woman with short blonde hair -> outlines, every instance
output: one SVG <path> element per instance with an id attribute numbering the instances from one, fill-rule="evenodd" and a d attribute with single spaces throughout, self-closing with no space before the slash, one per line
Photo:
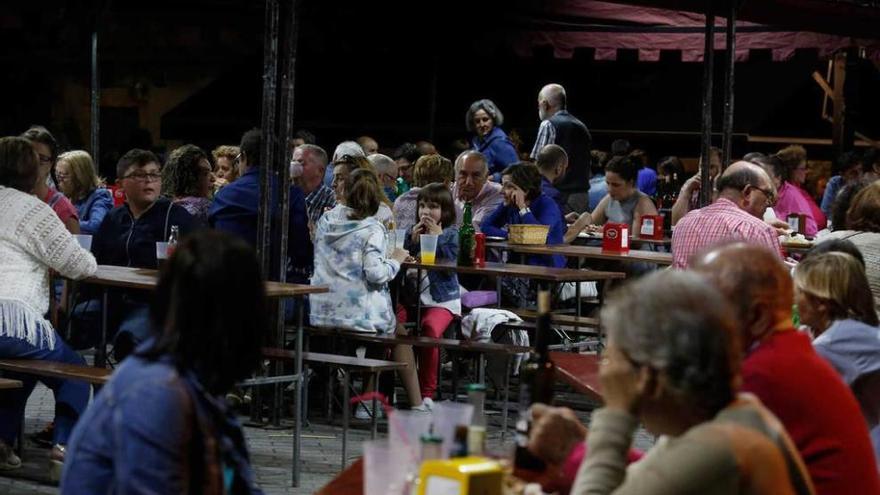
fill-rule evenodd
<path id="1" fill-rule="evenodd" d="M 105 181 L 97 173 L 95 165 L 88 152 L 81 150 L 73 150 L 61 154 L 57 160 L 55 173 L 59 188 L 73 203 L 78 213 L 81 234 L 94 234 L 98 229 L 105 216 L 113 207 L 113 201 L 111 192 L 105 188 Z"/>

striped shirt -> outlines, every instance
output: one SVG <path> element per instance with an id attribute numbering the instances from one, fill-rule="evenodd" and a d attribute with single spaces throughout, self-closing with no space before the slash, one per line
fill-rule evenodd
<path id="1" fill-rule="evenodd" d="M 530 155 L 531 159 L 537 159 L 538 154 L 543 147 L 549 144 L 556 144 L 556 129 L 549 119 L 546 119 L 541 122 L 533 149 Z"/>
<path id="2" fill-rule="evenodd" d="M 708 248 L 730 241 L 741 241 L 751 244 L 764 246 L 781 256 L 779 241 L 775 230 L 760 219 L 753 216 L 726 198 L 720 198 L 710 205 L 691 211 L 680 220 L 673 230 L 672 244 L 673 268 L 686 269 L 692 256 Z"/>
<path id="3" fill-rule="evenodd" d="M 331 209 L 336 206 L 335 194 L 333 190 L 322 183 L 318 188 L 305 196 L 305 201 L 309 222 L 316 225 L 321 216 L 326 210 Z"/>

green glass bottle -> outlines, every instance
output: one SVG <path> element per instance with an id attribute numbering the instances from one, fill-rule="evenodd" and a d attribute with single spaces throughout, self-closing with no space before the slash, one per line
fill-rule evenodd
<path id="1" fill-rule="evenodd" d="M 470 202 L 465 203 L 461 226 L 459 229 L 459 239 L 458 266 L 473 266 L 474 264 L 475 230 L 473 225 L 472 214 L 472 206 Z"/>

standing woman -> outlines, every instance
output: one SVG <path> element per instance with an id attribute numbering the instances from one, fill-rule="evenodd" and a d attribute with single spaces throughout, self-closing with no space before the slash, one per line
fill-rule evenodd
<path id="1" fill-rule="evenodd" d="M 91 235 L 95 233 L 106 215 L 113 207 L 112 193 L 104 187 L 104 179 L 98 176 L 92 159 L 87 152 L 80 150 L 65 152 L 59 156 L 56 166 L 56 177 L 60 190 L 74 203 L 79 219 L 80 233 Z"/>
<path id="2" fill-rule="evenodd" d="M 500 127 L 504 121 L 503 115 L 493 101 L 488 99 L 482 99 L 472 103 L 466 114 L 466 128 L 475 135 L 471 140 L 471 148 L 486 155 L 491 181 L 500 182 L 501 172 L 509 165 L 518 161 L 517 152 L 512 142 L 504 131 Z"/>
<path id="3" fill-rule="evenodd" d="M 200 148 L 194 145 L 188 144 L 176 149 L 170 154 L 162 171 L 162 189 L 164 193 L 172 198 L 173 202 L 181 206 L 200 221 L 202 225 L 207 225 L 207 219 L 213 193 L 214 177 L 212 167 L 205 152 Z"/>
<path id="4" fill-rule="evenodd" d="M 144 342 L 114 373 L 81 420 L 72 437 L 61 484 L 62 494 L 133 493 L 259 494 L 241 426 L 222 398 L 237 382 L 247 378 L 258 368 L 267 330 L 265 295 L 259 264 L 247 242 L 218 231 L 202 230 L 182 241 L 162 270 L 149 315 L 157 336 Z M 236 288 L 217 292 L 217 287 Z"/>
<path id="5" fill-rule="evenodd" d="M 0 250 L 0 358 L 40 360 L 85 365 L 85 361 L 63 341 L 57 332 L 43 316 L 48 311 L 50 294 L 49 273 L 50 268 L 66 278 L 79 279 L 93 275 L 97 269 L 95 258 L 80 246 L 48 205 L 32 195 L 38 174 L 38 159 L 30 141 L 15 137 L 0 138 Z M 84 382 L 41 377 L 40 381 L 53 390 L 56 403 L 51 455 L 52 466 L 58 467 L 65 457 L 65 446 L 73 426 L 88 403 L 91 388 Z M 26 402 L 36 383 L 33 375 L 14 376 L 25 384 L 21 389 L 4 391 L 0 405 L 0 470 L 16 469 L 22 463 L 10 448 L 20 428 Z"/>
<path id="6" fill-rule="evenodd" d="M 613 158 L 606 167 L 606 183 L 608 187 L 608 193 L 599 203 L 593 212 L 584 212 L 567 231 L 565 235 L 565 243 L 571 243 L 583 229 L 592 225 L 603 225 L 607 222 L 624 223 L 630 227 L 631 234 L 635 237 L 639 235 L 642 215 L 658 215 L 654 203 L 649 196 L 639 190 L 636 183 L 639 169 L 630 158 L 619 156 Z"/>
<path id="7" fill-rule="evenodd" d="M 50 185 L 49 178 L 54 166 L 57 155 L 57 142 L 52 134 L 45 128 L 41 126 L 33 126 L 20 136 L 30 141 L 38 158 L 38 172 L 33 193 L 53 209 L 71 234 L 80 234 L 80 228 L 76 210 L 70 200 Z"/>

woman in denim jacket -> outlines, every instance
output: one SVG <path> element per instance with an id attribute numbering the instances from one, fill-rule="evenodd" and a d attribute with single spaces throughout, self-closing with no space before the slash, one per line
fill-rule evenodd
<path id="1" fill-rule="evenodd" d="M 267 333 L 265 295 L 256 254 L 244 241 L 216 231 L 201 231 L 181 243 L 161 275 L 151 310 L 151 319 L 156 335 L 141 345 L 118 369 L 73 430 L 60 487 L 63 494 L 140 493 L 259 494 L 240 425 L 222 398 L 233 384 L 250 376 L 260 363 L 262 344 Z M 217 287 L 235 287 L 236 291 L 216 291 Z"/>
<path id="2" fill-rule="evenodd" d="M 419 190 L 417 201 L 418 205 L 416 223 L 411 229 L 404 246 L 414 255 L 420 251 L 420 235 L 425 234 L 434 234 L 439 236 L 436 250 L 436 261 L 456 261 L 458 254 L 458 230 L 455 226 L 456 214 L 454 203 L 450 190 L 441 183 L 432 183 Z M 435 338 L 440 338 L 454 318 L 461 316 L 460 288 L 456 272 L 428 270 L 418 283 L 422 309 L 420 327 L 420 335 Z M 419 357 L 418 374 L 421 394 L 426 403 L 430 405 L 437 386 L 439 357 L 439 349 L 435 347 L 422 347 L 418 349 Z M 398 320 L 405 320 L 405 310 L 399 309 Z"/>

